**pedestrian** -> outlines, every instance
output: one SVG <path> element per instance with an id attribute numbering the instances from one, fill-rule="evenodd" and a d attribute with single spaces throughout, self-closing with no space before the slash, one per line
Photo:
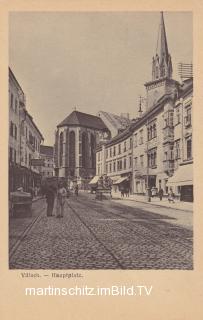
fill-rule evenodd
<path id="1" fill-rule="evenodd" d="M 48 217 L 53 215 L 53 213 L 54 203 L 56 190 L 55 189 L 52 185 L 47 185 L 49 186 L 46 186 L 43 193 L 45 194 L 47 205 L 47 215 Z"/>
<path id="2" fill-rule="evenodd" d="M 75 195 L 78 196 L 78 184 L 76 184 L 75 189 Z"/>
<path id="3" fill-rule="evenodd" d="M 168 196 L 168 200 L 170 204 L 170 202 L 174 203 L 175 202 L 174 199 L 174 194 L 172 188 L 170 188 Z"/>
<path id="4" fill-rule="evenodd" d="M 59 187 L 57 193 L 57 213 L 56 217 L 59 218 L 63 217 L 64 213 L 64 208 L 67 196 L 67 192 L 65 187 L 63 183 L 61 183 L 63 182 L 59 183 Z"/>
<path id="5" fill-rule="evenodd" d="M 127 187 L 125 190 L 125 196 L 128 197 L 129 197 L 129 189 Z"/>
<path id="6" fill-rule="evenodd" d="M 159 194 L 160 201 L 162 201 L 163 193 L 163 189 L 160 187 L 158 194 Z"/>
<path id="7" fill-rule="evenodd" d="M 152 187 L 151 192 L 152 197 L 155 197 L 156 195 L 156 188 L 154 187 Z"/>

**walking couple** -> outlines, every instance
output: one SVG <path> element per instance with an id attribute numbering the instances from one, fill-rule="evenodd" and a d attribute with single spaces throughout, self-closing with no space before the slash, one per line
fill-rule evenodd
<path id="1" fill-rule="evenodd" d="M 60 182 L 58 186 L 58 190 L 53 186 L 48 186 L 46 189 L 45 193 L 47 204 L 47 216 L 53 216 L 53 211 L 55 199 L 55 197 L 57 198 L 56 213 L 56 217 L 59 218 L 63 217 L 64 213 L 64 208 L 67 196 L 67 192 L 64 183 Z"/>

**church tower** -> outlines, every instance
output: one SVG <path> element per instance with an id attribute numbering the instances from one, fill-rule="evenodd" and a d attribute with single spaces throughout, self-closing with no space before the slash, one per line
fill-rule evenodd
<path id="1" fill-rule="evenodd" d="M 156 103 L 162 96 L 166 94 L 170 94 L 175 88 L 178 83 L 172 79 L 172 62 L 170 54 L 169 55 L 166 33 L 163 13 L 162 11 L 160 14 L 160 22 L 158 36 L 156 52 L 155 56 L 152 59 L 152 80 L 146 83 L 145 85 L 147 92 L 147 109 L 153 107 Z"/>

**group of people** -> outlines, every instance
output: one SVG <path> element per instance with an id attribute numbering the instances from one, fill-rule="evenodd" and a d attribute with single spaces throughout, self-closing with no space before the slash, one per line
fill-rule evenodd
<path id="1" fill-rule="evenodd" d="M 162 190 L 161 186 L 158 191 L 158 192 L 157 194 L 157 190 L 154 186 L 152 189 L 149 189 L 149 195 L 150 199 L 152 196 L 152 198 L 158 195 L 158 196 L 160 200 L 161 202 L 164 194 L 163 188 Z M 170 188 L 168 194 L 168 201 L 174 203 L 175 201 L 175 196 L 172 188 Z M 123 196 L 129 197 L 130 190 L 128 189 L 120 189 L 121 193 L 121 198 L 125 197 Z"/>
<path id="2" fill-rule="evenodd" d="M 119 190 L 121 191 L 121 196 L 123 199 L 124 196 L 129 197 L 130 191 L 129 189 L 123 189 Z"/>
<path id="3" fill-rule="evenodd" d="M 58 218 L 62 218 L 64 215 L 64 209 L 66 200 L 68 195 L 67 192 L 65 185 L 63 182 L 60 182 L 57 189 L 55 186 L 51 185 L 46 186 L 43 191 L 44 194 L 46 198 L 47 206 L 47 215 L 48 217 L 53 216 L 53 212 L 55 201 L 55 197 L 56 199 L 56 217 Z M 74 189 L 76 197 L 77 195 L 78 197 L 78 185 L 76 185 Z"/>

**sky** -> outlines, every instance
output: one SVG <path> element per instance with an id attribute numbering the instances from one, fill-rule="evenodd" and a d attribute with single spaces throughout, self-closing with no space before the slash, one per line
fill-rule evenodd
<path id="1" fill-rule="evenodd" d="M 145 83 L 151 80 L 152 57 L 155 55 L 160 21 L 160 12 L 56 12 L 11 12 L 9 16 L 9 65 L 14 73 L 26 96 L 26 107 L 45 139 L 44 145 L 53 145 L 56 126 L 69 114 L 76 108 L 79 111 L 96 115 L 99 110 L 110 112 L 117 114 L 128 112 L 133 119 L 137 116 L 139 96 L 145 96 Z M 192 12 L 164 12 L 164 16 L 169 52 L 172 57 L 173 71 L 173 78 L 179 80 L 176 67 L 179 62 L 192 63 Z"/>

